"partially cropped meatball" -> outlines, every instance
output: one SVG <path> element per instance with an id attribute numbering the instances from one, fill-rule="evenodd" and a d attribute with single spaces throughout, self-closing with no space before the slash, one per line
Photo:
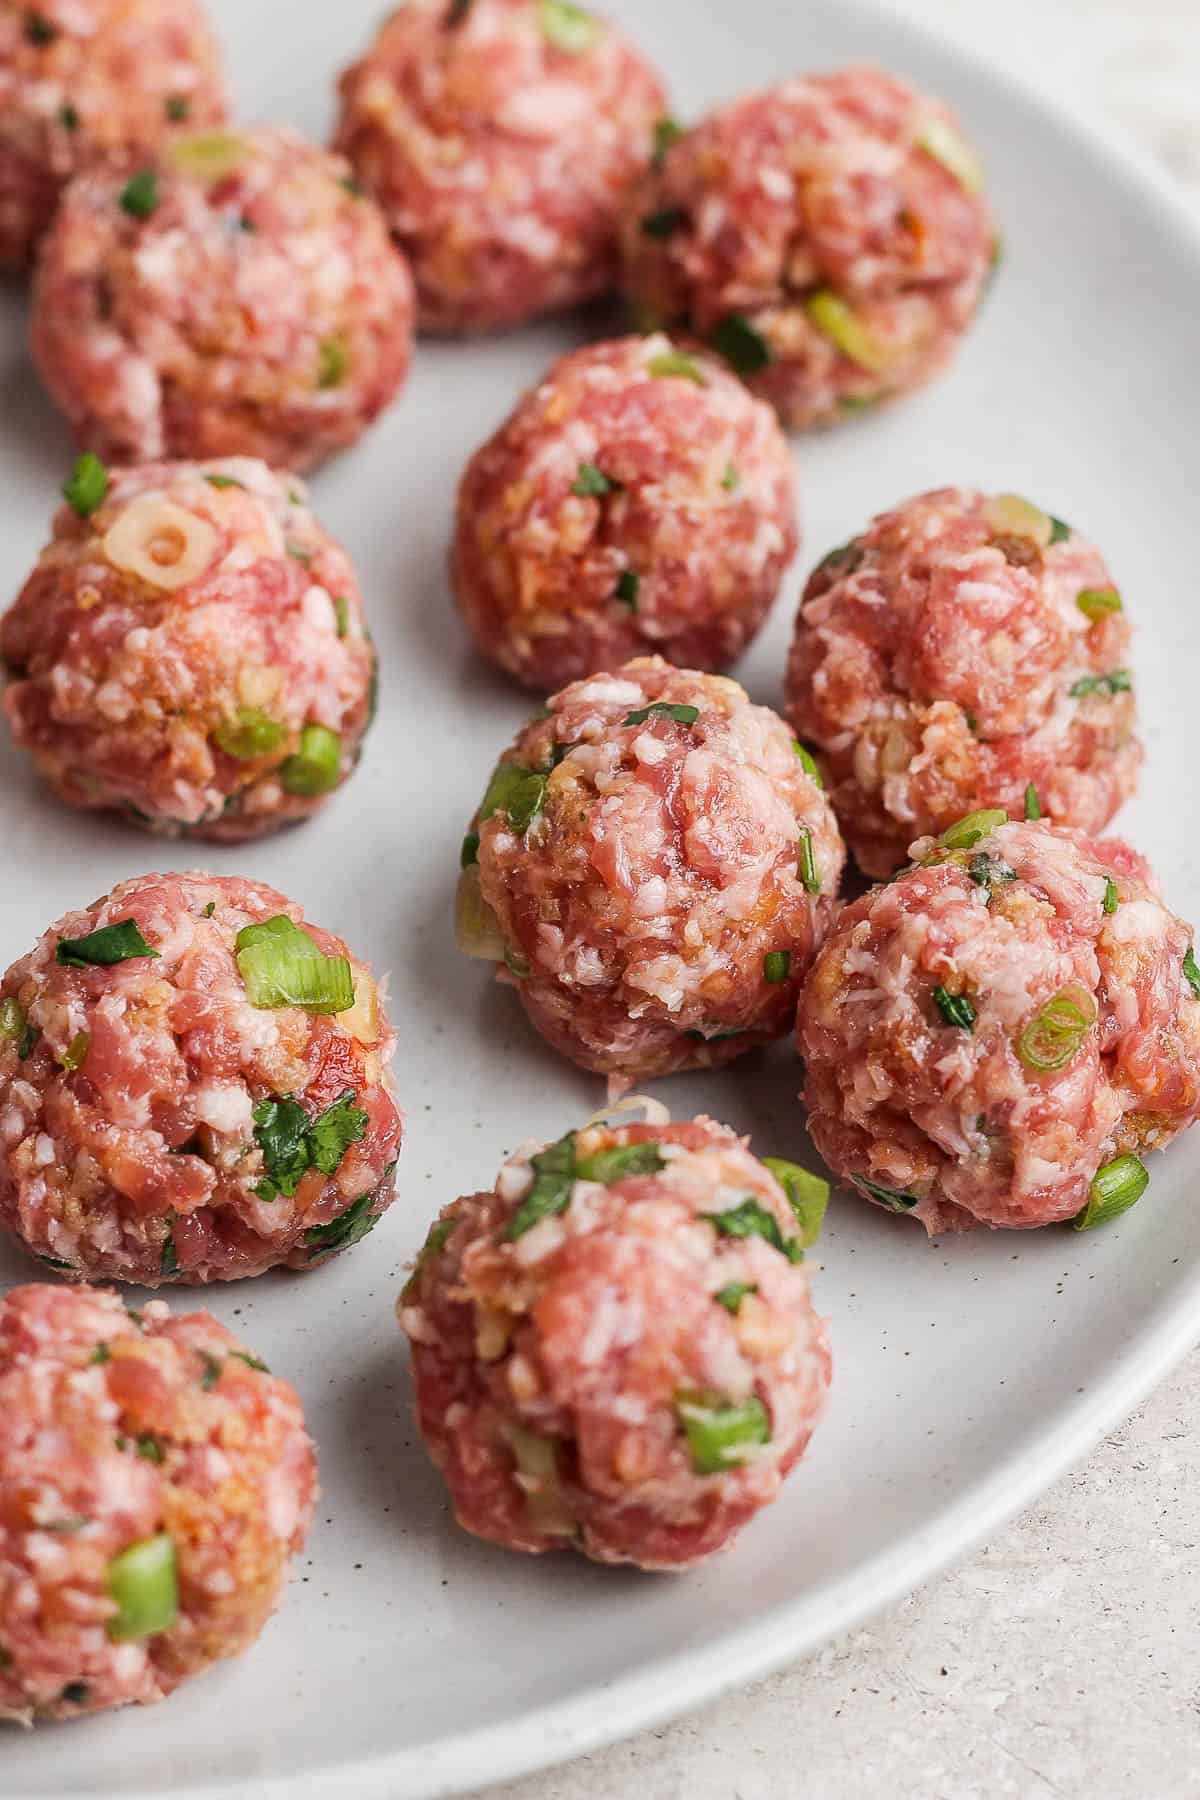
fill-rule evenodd
<path id="1" fill-rule="evenodd" d="M 112 809 L 154 832 L 227 840 L 247 839 L 310 816 L 355 768 L 374 707 L 375 662 L 353 566 L 309 510 L 304 487 L 252 460 L 150 465 L 111 473 L 85 455 L 68 483 L 51 540 L 0 627 L 0 651 L 12 679 L 3 699 L 12 732 L 62 799 L 74 807 Z"/>
<path id="2" fill-rule="evenodd" d="M 121 167 L 155 151 L 171 130 L 219 124 L 225 118 L 225 97 L 218 50 L 203 6 L 196 0 L 36 0 L 0 0 L 0 270 L 25 265 L 50 221 L 63 186 L 85 164 L 103 162 Z"/>
<path id="3" fill-rule="evenodd" d="M 13 1288 L 0 1302 L 0 1716 L 26 1724 L 158 1701 L 220 1660 L 251 1647 L 279 1602 L 291 1557 L 302 1549 L 317 1489 L 314 1456 L 296 1393 L 207 1312 L 173 1318 L 160 1300 L 130 1314 L 112 1292 L 42 1286 Z"/>
<path id="4" fill-rule="evenodd" d="M 341 78 L 341 114 L 336 142 L 382 207 L 395 236 L 412 261 L 422 329 L 455 333 L 502 328 L 577 304 L 615 285 L 619 210 L 628 185 L 648 164 L 665 97 L 656 73 L 613 25 L 567 0 L 408 0 L 387 18 L 370 48 Z"/>
<path id="5" fill-rule="evenodd" d="M 733 661 L 761 625 L 798 543 L 793 467 L 788 446 L 769 408 L 754 399 L 713 359 L 681 352 L 663 335 L 595 345 L 562 358 L 470 462 L 460 489 L 451 573 L 458 604 L 480 649 L 520 681 L 543 692 L 655 649 L 682 666 L 715 670 Z"/>
<path id="6" fill-rule="evenodd" d="M 565 688 L 524 729 L 496 768 L 463 850 L 458 939 L 467 953 L 504 963 L 499 979 L 513 984 L 532 1023 L 556 1049 L 587 1069 L 625 1080 L 719 1065 L 790 1030 L 802 976 L 833 918 L 844 853 L 837 825 L 806 759 L 774 712 L 752 705 L 737 683 L 645 658 Z"/>
<path id="7" fill-rule="evenodd" d="M 726 105 L 666 147 L 627 205 L 622 236 L 626 288 L 641 319 L 691 334 L 717 351 L 794 427 L 820 426 L 903 394 L 930 379 L 948 362 L 979 307 L 998 249 L 978 161 L 946 105 L 881 70 L 856 68 L 801 77 Z"/>
<path id="8" fill-rule="evenodd" d="M 727 1128 L 702 1117 L 677 1126 L 588 1126 L 548 1146 L 526 1145 L 503 1166 L 493 1191 L 458 1199 L 437 1220 L 398 1308 L 411 1345 L 420 1429 L 465 1529 L 508 1548 L 533 1553 L 573 1547 L 596 1560 L 662 1570 L 683 1569 L 728 1546 L 743 1524 L 771 1500 L 808 1443 L 829 1386 L 830 1358 L 823 1323 L 814 1315 L 802 1259 L 819 1225 L 821 1184 L 790 1165 L 777 1165 L 800 1207 L 798 1217 L 773 1173 Z"/>
<path id="9" fill-rule="evenodd" d="M 377 210 L 351 177 L 348 165 L 283 128 L 179 136 L 132 173 L 87 172 L 70 184 L 42 248 L 33 295 L 32 348 L 41 376 L 84 446 L 116 461 L 137 462 L 170 457 L 257 456 L 278 467 L 305 468 L 354 442 L 398 391 L 409 365 L 413 309 L 411 277 Z"/>
<path id="10" fill-rule="evenodd" d="M 395 1041 L 369 971 L 335 935 L 303 921 L 302 909 L 263 883 L 194 873 L 146 875 L 123 883 L 94 905 L 66 914 L 0 980 L 0 1224 L 42 1261 L 72 1276 L 143 1283 L 195 1283 L 252 1276 L 276 1265 L 306 1270 L 365 1237 L 392 1201 L 401 1130 L 388 1068 Z"/>
<path id="11" fill-rule="evenodd" d="M 1139 1154 L 1162 1147 L 1200 1113 L 1200 972 L 1191 952 L 1192 929 L 1166 908 L 1146 862 L 1124 844 L 1032 823 L 1004 823 L 1000 812 L 981 812 L 912 847 L 916 865 L 846 908 L 816 959 L 800 1002 L 798 1040 L 805 1067 L 804 1095 L 813 1139 L 832 1170 L 871 1201 L 918 1218 L 930 1234 L 982 1226 L 1024 1228 L 1073 1219 L 1081 1228 L 1106 1221 L 1139 1198 L 1149 1179 Z"/>
<path id="12" fill-rule="evenodd" d="M 949 488 L 924 494 L 876 518 L 864 534 L 827 556 L 809 579 L 788 663 L 786 712 L 799 736 L 815 747 L 850 848 L 865 873 L 884 877 L 903 863 L 912 838 L 939 832 L 968 811 L 994 806 L 1094 833 L 1102 830 L 1135 787 L 1142 757 L 1129 661 L 1130 631 L 1120 594 L 1099 551 L 1071 526 L 1018 497 Z"/>

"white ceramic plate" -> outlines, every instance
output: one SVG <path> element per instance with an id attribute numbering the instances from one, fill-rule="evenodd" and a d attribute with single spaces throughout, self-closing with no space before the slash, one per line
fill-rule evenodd
<path id="1" fill-rule="evenodd" d="M 316 507 L 357 556 L 383 661 L 383 710 L 360 773 L 317 823 L 256 848 L 187 852 L 57 808 L 6 744 L 0 751 L 4 837 L 0 965 L 24 951 L 51 919 L 134 872 L 197 862 L 274 881 L 390 973 L 407 1131 L 397 1206 L 367 1243 L 321 1272 L 217 1289 L 202 1298 L 300 1388 L 320 1450 L 324 1498 L 296 1583 L 258 1648 L 151 1710 L 2 1738 L 2 1790 L 9 1799 L 392 1800 L 448 1794 L 596 1747 L 798 1655 L 915 1584 L 1030 1496 L 1124 1412 L 1189 1344 L 1200 1316 L 1200 1214 L 1192 1198 L 1195 1146 L 1184 1143 L 1155 1163 L 1148 1198 L 1107 1232 L 976 1235 L 930 1248 L 917 1228 L 845 1199 L 830 1209 L 815 1292 L 832 1325 L 836 1375 L 828 1417 L 781 1500 L 724 1560 L 693 1576 L 646 1578 L 559 1558 L 507 1557 L 456 1532 L 411 1424 L 405 1359 L 391 1304 L 430 1216 L 445 1199 L 489 1183 L 503 1153 L 531 1133 L 553 1138 L 600 1103 L 599 1086 L 540 1047 L 509 997 L 453 953 L 449 919 L 460 835 L 494 759 L 529 707 L 467 653 L 442 573 L 454 483 L 465 458 L 547 360 L 581 333 L 578 322 L 481 345 L 424 347 L 405 398 L 369 441 L 317 478 Z M 681 113 L 793 69 L 875 57 L 958 102 L 986 151 L 1010 256 L 989 308 L 950 379 L 885 416 L 796 444 L 809 535 L 802 567 L 894 499 L 946 481 L 1022 490 L 1101 541 L 1137 622 L 1136 670 L 1149 752 L 1143 794 L 1121 824 L 1152 857 L 1178 910 L 1200 914 L 1194 711 L 1200 366 L 1193 353 L 1200 294 L 1200 242 L 1182 210 L 1144 170 L 985 70 L 852 0 L 743 0 L 739 6 L 612 0 L 672 80 Z M 244 113 L 326 129 L 332 74 L 365 39 L 376 1 L 216 0 Z M 37 548 L 71 450 L 23 362 L 21 304 L 0 296 L 0 565 L 4 592 L 14 590 Z M 678 1116 L 705 1108 L 751 1132 L 760 1150 L 803 1157 L 792 1057 L 785 1051 L 659 1089 Z M 800 570 L 741 673 L 756 698 L 776 702 Z M 0 1284 L 32 1278 L 32 1265 L 1 1251 Z"/>

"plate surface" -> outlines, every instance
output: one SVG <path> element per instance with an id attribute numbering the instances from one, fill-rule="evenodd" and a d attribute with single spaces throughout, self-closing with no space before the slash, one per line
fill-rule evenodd
<path id="1" fill-rule="evenodd" d="M 29 1734 L 4 1733 L 2 1787 L 9 1800 L 102 1796 L 106 1800 L 397 1800 L 446 1794 L 590 1749 L 797 1655 L 909 1588 L 1024 1501 L 1121 1414 L 1191 1341 L 1200 1317 L 1200 1224 L 1189 1143 L 1156 1160 L 1148 1199 L 1107 1232 L 977 1236 L 929 1247 L 919 1230 L 845 1199 L 831 1206 L 814 1287 L 832 1326 L 836 1373 L 829 1415 L 779 1504 L 711 1569 L 674 1580 L 503 1555 L 458 1534 L 412 1429 L 406 1365 L 391 1303 L 430 1216 L 450 1196 L 488 1184 L 502 1155 L 530 1134 L 553 1137 L 601 1103 L 600 1085 L 554 1059 L 526 1029 L 514 1000 L 454 954 L 449 926 L 459 838 L 494 759 L 529 708 L 467 653 L 442 572 L 455 482 L 466 457 L 554 353 L 612 324 L 601 315 L 471 346 L 423 346 L 406 396 L 368 441 L 316 478 L 316 510 L 356 554 L 383 663 L 382 713 L 356 780 L 314 825 L 256 848 L 188 851 L 58 809 L 6 742 L 0 748 L 5 848 L 0 965 L 20 954 L 58 913 L 147 868 L 196 865 L 252 872 L 290 892 L 390 975 L 399 1089 L 408 1122 L 398 1203 L 367 1243 L 321 1272 L 233 1286 L 202 1297 L 301 1390 L 321 1453 L 324 1500 L 284 1609 L 253 1654 L 196 1682 L 163 1707 Z M 1183 211 L 1136 162 L 971 62 L 852 0 L 746 0 L 737 8 L 611 0 L 671 79 L 680 114 L 793 69 L 874 57 L 959 103 L 986 153 L 1009 258 L 988 309 L 949 380 L 882 417 L 797 443 L 807 546 L 770 626 L 739 672 L 757 699 L 776 704 L 800 572 L 885 504 L 944 481 L 1023 491 L 1101 541 L 1137 623 L 1136 670 L 1149 757 L 1142 794 L 1120 825 L 1151 856 L 1178 911 L 1200 914 L 1190 669 L 1197 653 L 1195 449 L 1200 437 L 1200 365 L 1191 354 L 1200 289 L 1200 244 Z M 290 0 L 214 0 L 245 117 L 283 117 L 323 134 L 333 73 L 367 37 L 376 0 L 298 7 Z M 35 556 L 71 447 L 25 366 L 20 296 L 0 294 L 0 571 L 7 596 Z M 759 1150 L 805 1158 L 792 1056 L 785 1051 L 659 1088 L 677 1116 L 705 1109 L 752 1133 Z M 1 1250 L 0 1285 L 33 1278 L 25 1259 Z"/>

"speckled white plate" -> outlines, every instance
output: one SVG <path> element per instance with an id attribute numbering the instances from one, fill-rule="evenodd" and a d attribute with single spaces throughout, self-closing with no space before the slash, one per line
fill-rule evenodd
<path id="1" fill-rule="evenodd" d="M 219 1289 L 205 1299 L 301 1390 L 320 1451 L 325 1499 L 285 1607 L 256 1649 L 153 1710 L 0 1738 L 0 1790 L 8 1800 L 399 1800 L 446 1795 L 596 1747 L 797 1656 L 908 1589 L 1031 1496 L 1130 1406 L 1191 1342 L 1200 1322 L 1200 1211 L 1194 1199 L 1196 1140 L 1156 1161 L 1147 1199 L 1106 1233 L 977 1236 L 929 1247 L 918 1229 L 846 1199 L 831 1206 L 815 1292 L 832 1325 L 836 1373 L 829 1415 L 780 1502 L 723 1561 L 693 1576 L 644 1578 L 571 1560 L 512 1558 L 458 1534 L 411 1426 L 405 1357 L 391 1311 L 404 1266 L 443 1200 L 488 1183 L 502 1154 L 527 1134 L 556 1136 L 600 1102 L 598 1085 L 553 1058 L 526 1029 L 514 1001 L 453 953 L 449 921 L 460 834 L 498 751 L 528 708 L 467 653 L 442 572 L 454 484 L 465 458 L 547 360 L 584 329 L 576 322 L 479 345 L 424 347 L 404 400 L 369 440 L 316 480 L 317 509 L 357 555 L 383 662 L 383 711 L 360 772 L 318 823 L 257 848 L 187 854 L 115 825 L 66 814 L 34 787 L 23 759 L 0 747 L 3 836 L 0 965 L 23 952 L 49 920 L 133 872 L 198 861 L 272 880 L 391 973 L 400 1093 L 409 1121 L 397 1205 L 367 1243 L 323 1271 Z M 1200 807 L 1195 780 L 1198 526 L 1200 240 L 1179 203 L 1139 164 L 987 71 L 853 0 L 611 1 L 672 78 L 679 112 L 804 66 L 875 57 L 941 90 L 961 106 L 986 150 L 1010 256 L 986 315 L 949 380 L 887 415 L 797 445 L 808 531 L 804 567 L 882 506 L 929 485 L 960 481 L 1026 492 L 1103 543 L 1137 624 L 1136 667 L 1149 752 L 1142 796 L 1121 823 L 1158 866 L 1174 905 L 1200 916 Z M 216 0 L 244 113 L 326 129 L 332 74 L 365 39 L 376 1 Z M 37 549 L 71 450 L 25 366 L 20 298 L 0 295 L 0 590 L 13 591 Z M 659 1088 L 678 1115 L 705 1108 L 751 1132 L 760 1150 L 804 1157 L 791 1056 L 785 1052 Z M 742 674 L 756 698 L 776 702 L 801 567 Z M 1 1251 L 0 1285 L 31 1278 L 31 1265 Z"/>

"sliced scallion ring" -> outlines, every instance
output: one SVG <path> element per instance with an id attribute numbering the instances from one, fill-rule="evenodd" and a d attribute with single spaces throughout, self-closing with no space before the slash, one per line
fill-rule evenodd
<path id="1" fill-rule="evenodd" d="M 953 850 L 969 849 L 1002 825 L 1008 822 L 1008 813 L 1001 809 L 982 809 L 964 816 L 942 833 L 938 841 L 944 847 Z"/>
<path id="2" fill-rule="evenodd" d="M 1124 1154 L 1104 1165 L 1092 1179 L 1087 1203 L 1071 1222 L 1076 1230 L 1087 1230 L 1110 1221 L 1129 1209 L 1139 1200 L 1149 1184 L 1149 1174 L 1141 1160 L 1132 1154 Z"/>
<path id="3" fill-rule="evenodd" d="M 764 1405 L 755 1395 L 739 1401 L 730 1401 L 713 1394 L 680 1394 L 674 1400 L 674 1412 L 687 1441 L 694 1473 L 713 1476 L 742 1464 L 753 1454 L 755 1447 L 770 1442 L 770 1422 Z"/>
<path id="4" fill-rule="evenodd" d="M 280 769 L 279 778 L 285 790 L 293 795 L 305 797 L 317 796 L 328 792 L 338 785 L 342 745 L 339 735 L 325 726 L 313 724 L 303 727 L 298 750 L 288 757 Z"/>
<path id="5" fill-rule="evenodd" d="M 1017 1055 L 1026 1066 L 1038 1072 L 1052 1072 L 1063 1068 L 1075 1058 L 1096 1018 L 1095 1004 L 1090 995 L 1078 986 L 1070 986 L 1061 990 L 1044 1003 L 1023 1028 L 1016 1045 Z"/>
<path id="6" fill-rule="evenodd" d="M 325 955 L 312 938 L 286 915 L 278 915 L 242 929 L 235 940 L 235 958 L 251 1004 L 262 1009 L 296 1006 L 315 1013 L 329 1014 L 347 1011 L 354 1005 L 353 977 L 347 957 Z"/>
<path id="7" fill-rule="evenodd" d="M 178 1560 L 174 1539 L 165 1532 L 136 1542 L 110 1559 L 105 1572 L 105 1585 L 117 1612 L 108 1622 L 108 1635 L 115 1643 L 136 1641 L 168 1630 L 178 1617 Z"/>

